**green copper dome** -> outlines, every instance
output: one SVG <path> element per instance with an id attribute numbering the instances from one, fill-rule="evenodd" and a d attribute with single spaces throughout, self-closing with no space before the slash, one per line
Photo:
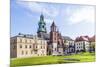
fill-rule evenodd
<path id="1" fill-rule="evenodd" d="M 45 32 L 46 34 L 46 23 L 44 21 L 44 16 L 41 14 L 39 23 L 38 24 L 39 27 L 37 32 Z"/>

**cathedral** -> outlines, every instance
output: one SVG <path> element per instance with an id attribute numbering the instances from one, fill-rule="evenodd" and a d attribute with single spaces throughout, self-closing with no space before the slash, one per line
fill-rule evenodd
<path id="1" fill-rule="evenodd" d="M 50 27 L 50 33 L 47 33 L 46 26 L 46 24 L 44 20 L 44 16 L 41 14 L 39 23 L 38 24 L 39 27 L 38 28 L 37 34 L 39 38 L 44 38 L 42 39 L 47 40 L 47 45 L 48 43 L 47 48 L 47 55 L 64 55 L 65 54 L 66 46 L 69 46 L 65 44 L 70 41 L 72 43 L 70 48 L 73 49 L 73 53 L 74 51 L 74 45 L 73 46 L 72 44 L 73 44 L 75 43 L 73 42 L 74 40 L 73 41 L 70 37 L 64 36 L 62 36 L 57 27 L 54 21 L 52 23 Z M 67 41 L 67 42 L 66 43 L 66 41 Z M 68 49 L 67 48 L 67 50 L 68 50 Z"/>
<path id="2" fill-rule="evenodd" d="M 81 40 L 76 38 L 76 40 L 74 40 L 67 36 L 62 36 L 57 27 L 54 20 L 53 22 L 52 20 L 52 23 L 50 27 L 50 31 L 49 34 L 46 28 L 46 25 L 43 14 L 41 14 L 40 17 L 40 19 L 38 23 L 37 35 L 29 34 L 24 34 L 20 33 L 17 35 L 10 38 L 10 52 L 11 58 L 27 57 L 40 56 L 45 56 L 50 55 L 57 56 L 66 55 L 78 52 L 79 51 L 80 51 L 84 50 L 89 51 L 89 41 L 85 40 L 83 40 L 87 38 L 82 36 L 81 39 Z M 81 45 L 78 45 L 79 44 Z"/>
<path id="3" fill-rule="evenodd" d="M 41 14 L 39 24 L 38 22 L 39 27 L 37 33 L 38 37 L 42 38 L 46 40 L 48 40 L 48 53 L 51 55 L 63 55 L 64 47 L 64 42 L 62 38 L 61 33 L 59 33 L 59 32 L 56 25 L 55 24 L 54 20 L 51 25 L 50 32 L 48 35 L 46 28 L 46 24 L 44 20 L 44 16 Z M 49 38 L 48 39 L 48 37 L 49 37 Z M 50 49 L 51 49 L 51 50 L 50 51 Z"/>

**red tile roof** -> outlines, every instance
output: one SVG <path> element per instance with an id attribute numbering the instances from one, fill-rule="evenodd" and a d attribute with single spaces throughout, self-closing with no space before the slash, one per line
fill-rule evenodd
<path id="1" fill-rule="evenodd" d="M 76 38 L 75 40 L 76 42 L 81 41 L 88 41 L 95 42 L 95 34 L 94 36 L 90 38 L 89 36 L 81 36 Z"/>
<path id="2" fill-rule="evenodd" d="M 89 41 L 94 42 L 95 42 L 95 35 L 89 39 Z"/>
<path id="3" fill-rule="evenodd" d="M 77 41 L 89 41 L 89 37 L 87 36 L 81 36 L 79 37 L 78 37 L 74 40 Z"/>

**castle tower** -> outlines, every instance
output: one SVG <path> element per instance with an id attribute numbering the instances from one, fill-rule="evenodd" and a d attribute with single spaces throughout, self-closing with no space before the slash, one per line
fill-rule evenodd
<path id="1" fill-rule="evenodd" d="M 40 36 L 42 39 L 47 32 L 46 29 L 46 23 L 45 23 L 43 14 L 40 15 L 40 20 L 38 24 L 39 27 L 38 28 L 37 34 L 39 38 Z"/>
<path id="2" fill-rule="evenodd" d="M 57 32 L 57 28 L 54 22 L 54 20 L 51 26 L 50 39 L 51 43 L 57 43 L 58 37 L 57 39 L 58 33 Z"/>
<path id="3" fill-rule="evenodd" d="M 52 55 L 58 55 L 57 49 L 58 50 L 57 48 L 58 36 L 57 28 L 54 22 L 54 20 L 51 26 L 50 39 L 51 44 L 53 48 L 52 49 Z"/>

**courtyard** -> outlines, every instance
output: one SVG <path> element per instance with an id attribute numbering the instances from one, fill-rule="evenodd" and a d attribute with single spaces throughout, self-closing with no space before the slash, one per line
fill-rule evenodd
<path id="1" fill-rule="evenodd" d="M 95 62 L 95 53 L 91 53 L 87 52 L 86 53 L 82 53 L 70 55 L 64 56 L 47 56 L 35 57 L 21 58 L 11 58 L 11 64 L 10 62 L 11 66 L 12 67 L 21 66 L 25 66 L 38 65 L 42 65 L 53 64 L 57 64 L 70 63 L 75 63 L 88 62 Z"/>

